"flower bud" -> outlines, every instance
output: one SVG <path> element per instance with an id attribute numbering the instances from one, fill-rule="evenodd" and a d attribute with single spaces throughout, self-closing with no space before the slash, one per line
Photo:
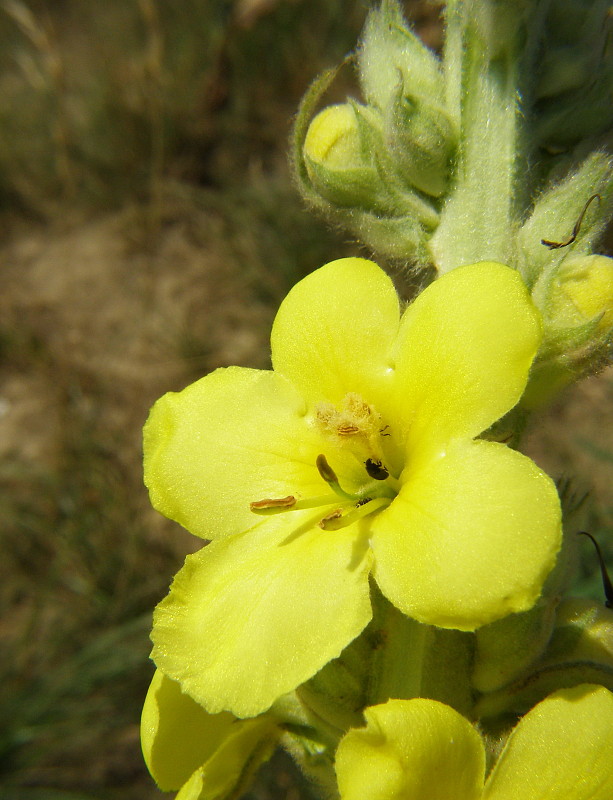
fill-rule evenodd
<path id="1" fill-rule="evenodd" d="M 589 321 L 597 321 L 596 332 L 605 332 L 613 327 L 613 258 L 600 255 L 591 255 L 581 257 L 569 258 L 562 262 L 551 290 L 546 320 L 555 328 L 581 325 Z"/>
<path id="2" fill-rule="evenodd" d="M 597 683 L 613 690 L 613 611 L 587 599 L 570 597 L 564 600 L 558 606 L 555 623 L 550 640 L 540 657 L 516 680 L 501 689 L 483 695 L 476 704 L 475 713 L 478 717 L 490 718 L 510 713 L 523 714 L 549 694 L 563 687 L 568 688 L 585 683 Z"/>
<path id="3" fill-rule="evenodd" d="M 407 182 L 430 196 L 439 197 L 446 191 L 449 177 L 451 160 L 457 143 L 457 136 L 451 119 L 444 109 L 416 96 L 407 96 L 399 91 L 390 107 L 385 126 L 386 141 L 396 170 Z"/>
<path id="4" fill-rule="evenodd" d="M 331 203 L 345 207 L 357 207 L 368 208 L 374 205 L 385 205 L 386 190 L 378 171 L 375 159 L 375 149 L 382 138 L 381 133 L 376 126 L 375 115 L 357 104 L 345 103 L 324 108 L 310 123 L 303 146 L 303 157 L 309 179 L 317 192 Z"/>
<path id="5" fill-rule="evenodd" d="M 308 202 L 354 233 L 373 250 L 392 258 L 415 259 L 424 255 L 427 232 L 438 225 L 438 213 L 431 202 L 401 178 L 383 138 L 383 120 L 377 109 L 352 102 L 325 108 L 312 118 L 313 108 L 321 94 L 321 86 L 315 85 L 307 96 L 298 114 L 294 144 L 294 161 L 298 182 L 303 195 Z"/>
<path id="6" fill-rule="evenodd" d="M 372 9 L 367 19 L 358 58 L 361 87 L 367 101 L 385 112 L 393 101 L 399 82 L 412 95 L 429 98 L 442 104 L 444 93 L 444 82 L 438 59 L 408 27 L 396 0 L 383 0 L 380 6 Z"/>
<path id="7" fill-rule="evenodd" d="M 541 352 L 534 364 L 529 383 L 521 403 L 525 408 L 533 408 L 542 405 L 565 387 L 578 379 L 595 373 L 601 369 L 607 361 L 613 338 L 613 259 L 598 254 L 564 259 L 552 276 L 544 301 L 541 305 L 544 325 L 544 338 Z"/>
<path id="8" fill-rule="evenodd" d="M 533 608 L 526 612 L 511 615 L 481 628 L 475 633 L 476 645 L 472 679 L 473 686 L 479 691 L 484 693 L 496 690 L 509 683 L 523 673 L 542 653 L 551 635 L 555 618 L 556 599 L 541 599 Z"/>

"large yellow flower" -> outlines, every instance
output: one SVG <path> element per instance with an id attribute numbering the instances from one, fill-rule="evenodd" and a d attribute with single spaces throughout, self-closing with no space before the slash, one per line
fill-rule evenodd
<path id="1" fill-rule="evenodd" d="M 613 796 L 613 694 L 603 687 L 584 685 L 553 693 L 524 716 L 511 734 L 493 769 L 485 781 L 486 760 L 485 747 L 479 734 L 468 721 L 449 706 L 429 699 L 393 700 L 366 710 L 367 727 L 349 731 L 339 745 L 336 758 L 336 768 L 341 800 L 526 800 L 610 800 Z"/>
<path id="2" fill-rule="evenodd" d="M 239 717 L 258 714 L 336 657 L 370 620 L 369 574 L 396 608 L 422 622 L 466 631 L 533 605 L 553 564 L 560 544 L 560 506 L 552 481 L 527 458 L 499 443 L 473 439 L 518 402 L 541 337 L 540 319 L 518 274 L 503 265 L 485 262 L 456 269 L 429 286 L 400 316 L 399 301 L 390 278 L 372 262 L 351 258 L 330 263 L 296 285 L 280 307 L 272 332 L 273 372 L 238 368 L 219 369 L 177 394 L 167 394 L 154 407 L 145 429 L 145 476 L 154 506 L 198 536 L 215 541 L 188 559 L 154 615 L 153 657 L 159 667 L 211 713 L 229 709 Z"/>

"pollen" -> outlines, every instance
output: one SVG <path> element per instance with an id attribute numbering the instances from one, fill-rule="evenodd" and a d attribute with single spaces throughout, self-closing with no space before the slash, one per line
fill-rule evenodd
<path id="1" fill-rule="evenodd" d="M 338 407 L 331 403 L 323 402 L 318 405 L 315 412 L 318 425 L 327 433 L 343 438 L 350 437 L 362 437 L 369 439 L 378 434 L 381 428 L 381 418 L 374 408 L 367 403 L 356 393 L 348 393 L 343 399 Z"/>

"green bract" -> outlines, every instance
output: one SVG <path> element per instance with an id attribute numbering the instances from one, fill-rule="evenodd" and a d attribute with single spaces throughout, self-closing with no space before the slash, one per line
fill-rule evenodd
<path id="1" fill-rule="evenodd" d="M 456 269 L 427 288 L 401 315 L 392 281 L 374 263 L 360 259 L 342 259 L 317 270 L 294 287 L 279 309 L 272 333 L 273 372 L 238 368 L 219 369 L 178 394 L 168 393 L 155 406 L 145 428 L 145 476 L 155 508 L 212 543 L 189 558 L 154 615 L 153 657 L 159 668 L 211 713 L 229 710 L 239 717 L 254 716 L 316 673 L 361 632 L 371 618 L 369 575 L 399 611 L 425 623 L 468 631 L 534 604 L 560 546 L 560 507 L 554 484 L 531 460 L 500 443 L 474 439 L 518 402 L 541 339 L 541 322 L 518 273 L 500 264 L 485 262 Z"/>

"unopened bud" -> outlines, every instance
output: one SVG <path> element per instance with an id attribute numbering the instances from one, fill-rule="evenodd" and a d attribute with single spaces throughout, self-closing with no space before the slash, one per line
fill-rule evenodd
<path id="1" fill-rule="evenodd" d="M 331 203 L 345 207 L 358 207 L 367 208 L 383 203 L 386 192 L 376 165 L 374 149 L 382 137 L 372 113 L 363 107 L 347 103 L 324 108 L 310 123 L 304 143 L 303 152 L 304 161 L 310 181 L 319 194 Z"/>
<path id="2" fill-rule="evenodd" d="M 358 58 L 358 64 L 362 89 L 368 103 L 377 106 L 383 113 L 387 110 L 400 83 L 413 95 L 430 98 L 441 103 L 444 95 L 444 81 L 438 58 L 405 23 L 400 6 L 395 0 L 382 0 L 380 6 L 372 9 L 367 19 Z"/>
<path id="3" fill-rule="evenodd" d="M 595 374 L 608 362 L 611 346 L 613 342 L 613 259 L 598 254 L 564 259 L 552 277 L 541 308 L 544 325 L 544 336 L 542 348 L 533 366 L 530 379 L 521 404 L 526 408 L 534 408 L 547 402 L 562 389 L 580 378 Z"/>
<path id="4" fill-rule="evenodd" d="M 597 320 L 597 332 L 607 331 L 613 327 L 613 258 L 600 255 L 590 255 L 582 257 L 570 258 L 562 262 L 551 291 L 547 319 L 553 327 L 569 327 L 579 325 L 592 320 Z"/>
<path id="5" fill-rule="evenodd" d="M 428 195 L 438 197 L 447 190 L 451 159 L 457 143 L 457 135 L 451 119 L 442 107 L 421 98 L 404 95 L 400 90 L 389 110 L 385 129 L 386 139 L 394 166 L 403 179 Z"/>

